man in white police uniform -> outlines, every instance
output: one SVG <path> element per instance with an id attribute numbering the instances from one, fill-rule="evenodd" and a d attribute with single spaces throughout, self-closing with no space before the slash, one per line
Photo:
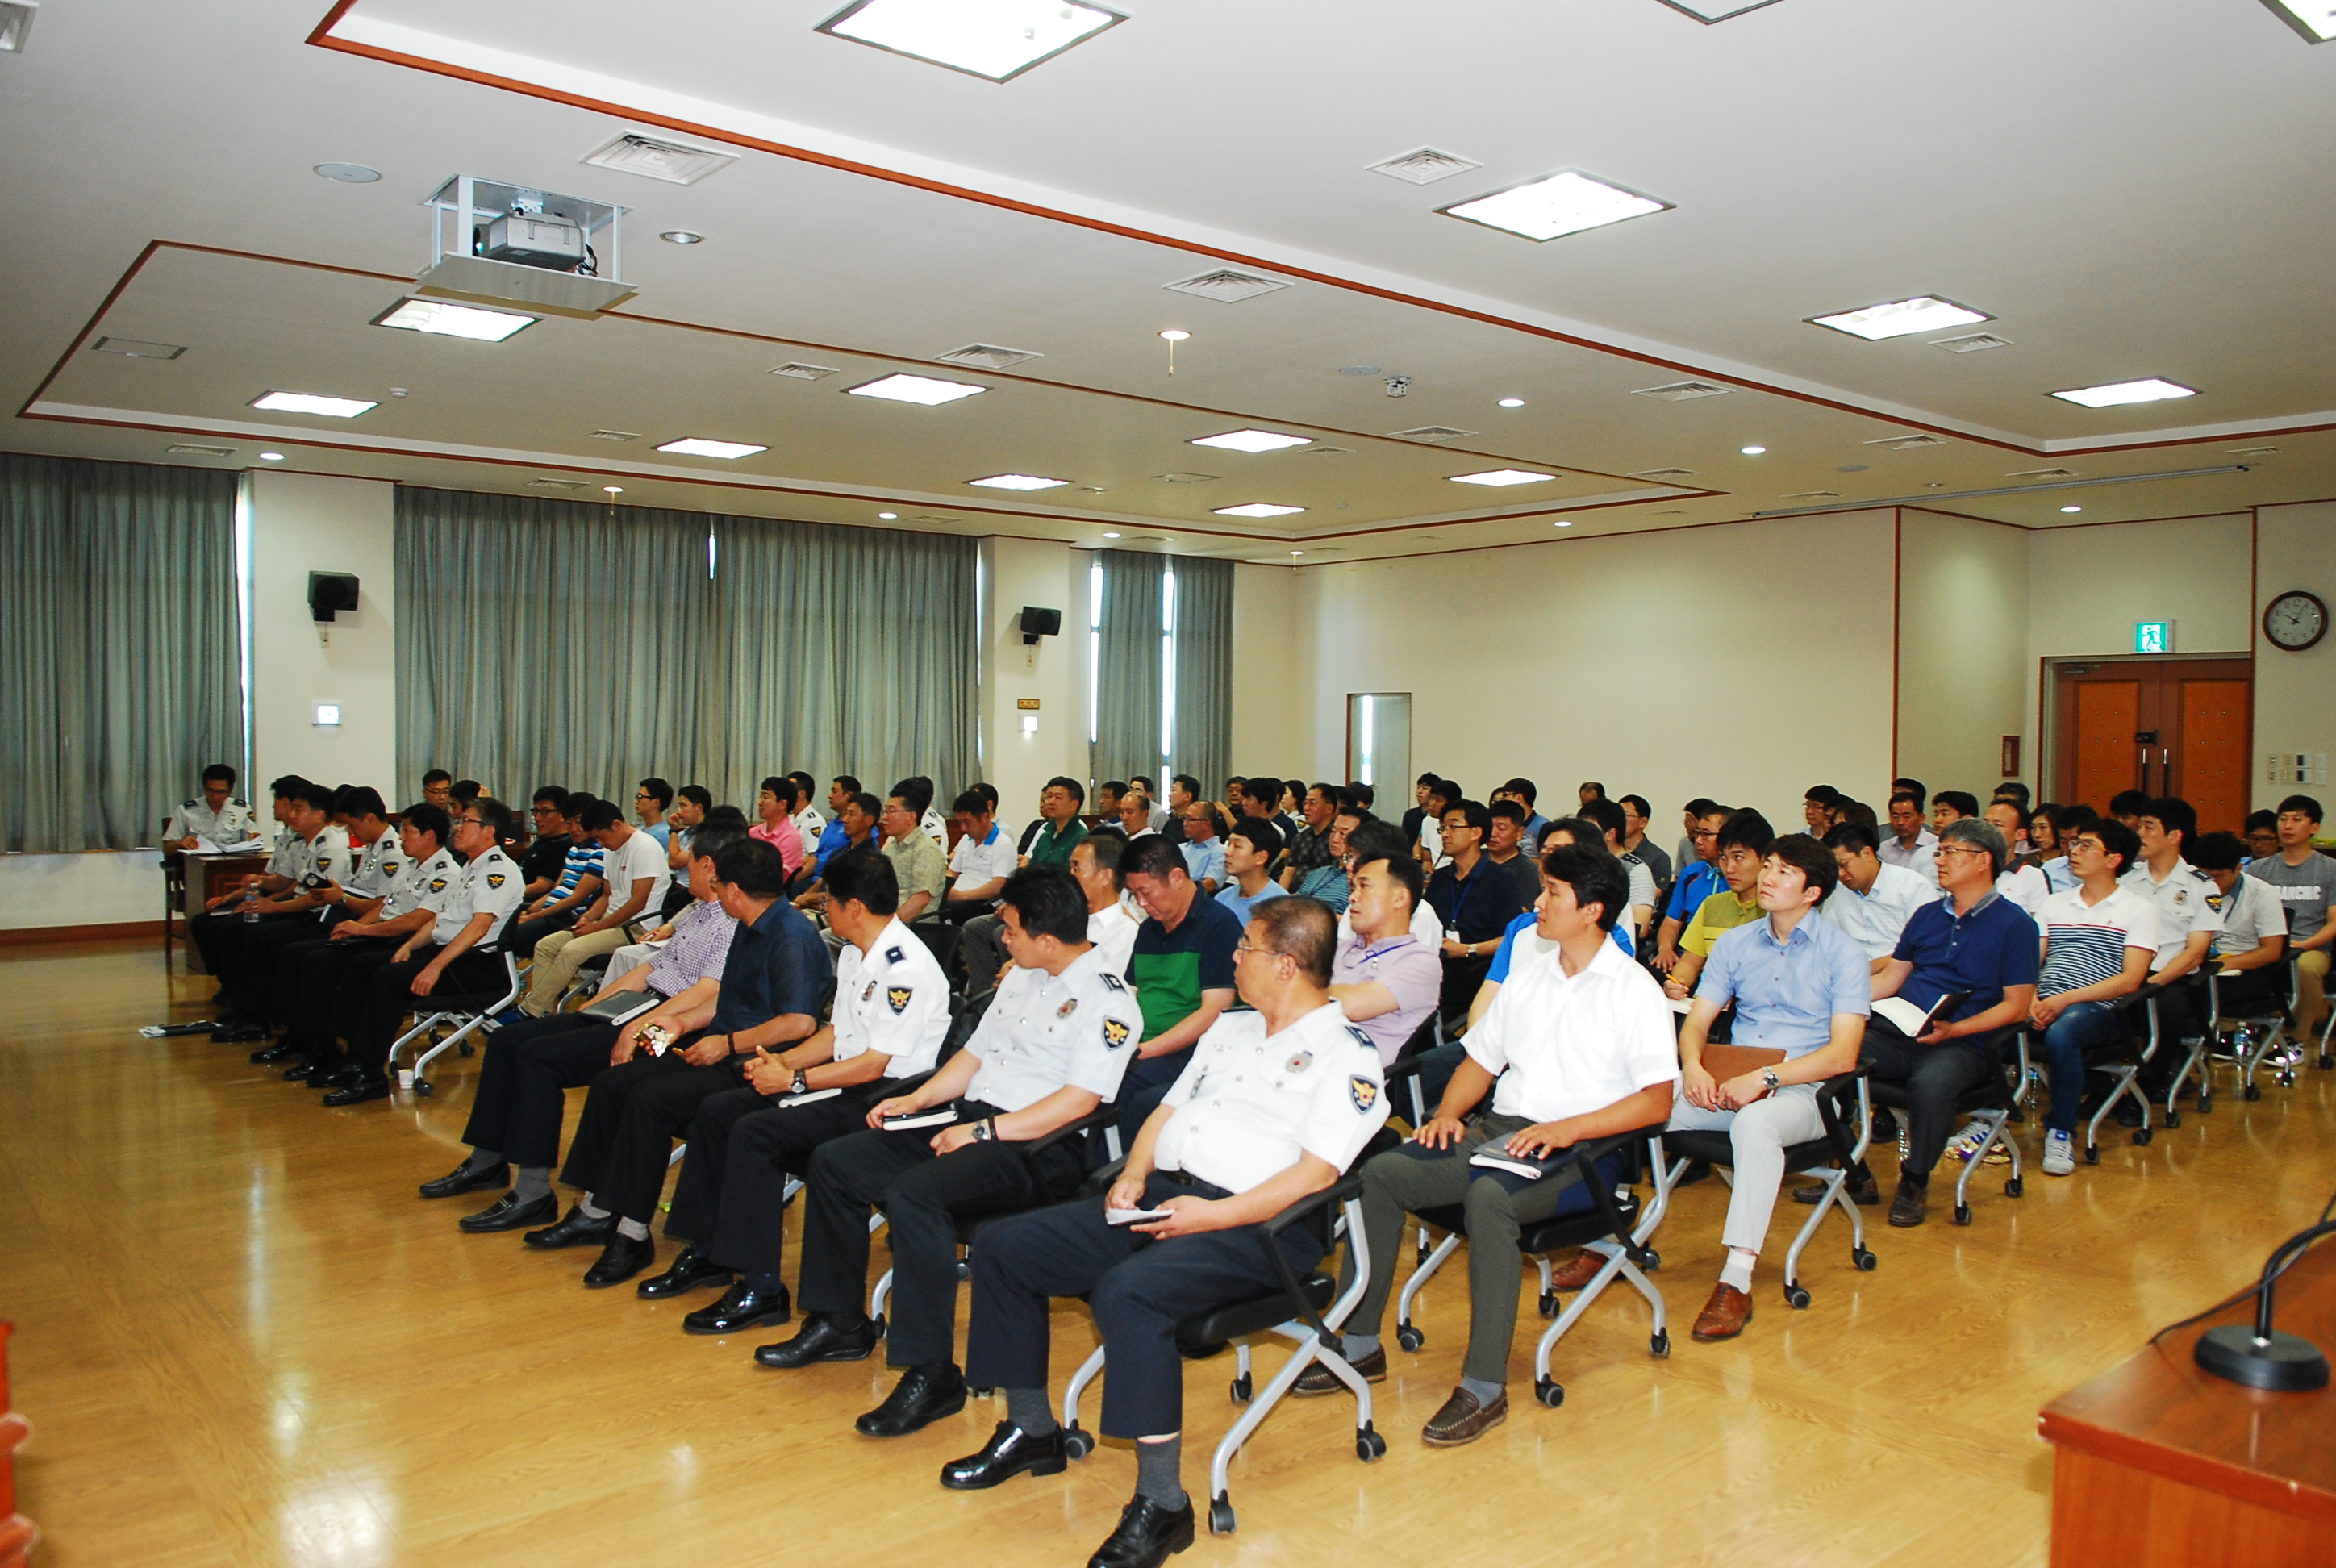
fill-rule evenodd
<path id="1" fill-rule="evenodd" d="M 202 794 L 186 801 L 171 813 L 161 836 L 164 848 L 180 852 L 197 851 L 206 842 L 218 848 L 244 843 L 257 833 L 257 814 L 244 800 L 233 796 L 237 771 L 225 765 L 211 765 L 201 774 Z"/>
<path id="2" fill-rule="evenodd" d="M 231 990 L 272 1029 L 288 1022 L 293 998 L 287 959 L 298 948 L 326 940 L 332 928 L 380 908 L 407 863 L 386 818 L 386 809 L 378 792 L 368 786 L 348 785 L 335 793 L 334 813 L 339 819 L 311 841 L 312 869 L 300 890 L 316 914 L 315 920 L 270 923 L 248 931 L 229 954 L 236 967 L 222 977 L 222 990 Z M 273 1056 L 255 1052 L 253 1061 L 268 1063 L 293 1053 L 287 1051 Z"/>
<path id="3" fill-rule="evenodd" d="M 716 1093 L 700 1103 L 688 1127 L 686 1151 L 667 1220 L 666 1234 L 686 1244 L 668 1270 L 636 1287 L 642 1299 L 665 1299 L 716 1281 L 730 1286 L 719 1300 L 684 1318 L 687 1333 L 725 1335 L 789 1320 L 791 1298 L 781 1279 L 786 1182 L 807 1174 L 819 1146 L 865 1129 L 868 1106 L 891 1096 L 896 1081 L 933 1069 L 950 1025 L 947 979 L 929 948 L 896 918 L 900 895 L 891 869 L 874 856 L 839 860 L 828 887 L 830 927 L 842 936 L 832 1021 L 805 1040 L 774 1056 L 764 1051 L 745 1066 L 746 1086 Z"/>
<path id="4" fill-rule="evenodd" d="M 404 941 L 394 960 L 372 974 L 351 1040 L 355 1080 L 326 1095 L 321 1103 L 333 1108 L 387 1096 L 384 1066 L 388 1049 L 405 1014 L 428 1007 L 433 992 L 489 993 L 498 989 L 504 977 L 498 944 L 506 917 L 518 908 L 523 897 L 525 876 L 502 848 L 515 837 L 513 813 L 501 803 L 482 795 L 456 821 L 452 849 L 470 857 L 439 911 Z"/>
<path id="5" fill-rule="evenodd" d="M 1007 1220 L 985 1232 L 973 1254 L 974 1297 L 967 1362 L 972 1380 L 1004 1390 L 1008 1412 L 983 1449 L 943 1467 L 941 1485 L 961 1490 L 991 1487 L 1018 1473 L 1058 1474 L 1065 1466 L 1062 1434 L 1050 1412 L 1047 1390 L 1049 1298 L 1086 1293 L 1109 1356 L 1101 1422 L 1104 1435 L 1137 1441 L 1137 1491 L 1092 1564 L 1154 1566 L 1192 1544 L 1195 1514 L 1180 1481 L 1183 1371 L 1174 1329 L 1182 1319 L 1273 1290 L 1279 1278 L 1264 1248 L 1274 1244 L 1301 1278 L 1321 1258 L 1323 1240 L 1309 1225 L 1291 1224 L 1269 1242 L 1256 1227 L 1302 1198 L 1332 1185 L 1386 1122 L 1387 1108 L 1377 1051 L 1327 993 L 1336 940 L 1334 917 L 1319 901 L 1295 895 L 1258 905 L 1236 950 L 1237 991 L 1256 1011 L 1226 1014 L 1202 1037 L 1184 1069 L 1138 1134 L 1123 1173 L 1107 1195 Z M 1158 1217 L 1114 1226 L 1107 1212 L 1140 1208 Z"/>
<path id="6" fill-rule="evenodd" d="M 1058 865 L 1019 868 L 1002 892 L 1002 929 L 1013 968 L 967 1047 L 913 1093 L 881 1101 L 867 1113 L 869 1130 L 821 1146 L 807 1176 L 800 1290 L 808 1321 L 793 1339 L 756 1350 L 758 1363 L 783 1368 L 866 1358 L 874 1349 L 878 1332 L 865 1316 L 871 1205 L 881 1208 L 889 1222 L 894 1275 L 887 1334 L 889 1364 L 907 1369 L 890 1397 L 856 1424 L 866 1436 L 900 1437 L 963 1408 L 968 1387 L 953 1359 L 958 1220 L 980 1213 L 1014 1212 L 1068 1196 L 1084 1175 L 1083 1140 L 1072 1136 L 1032 1154 L 1027 1146 L 1090 1114 L 1116 1095 L 1144 1025 L 1134 994 L 1085 939 L 1089 913 L 1080 886 Z M 885 1131 L 885 1121 L 937 1113 L 949 1124 Z"/>
<path id="7" fill-rule="evenodd" d="M 251 991 L 245 951 L 272 926 L 287 926 L 299 917 L 311 916 L 318 902 L 308 881 L 348 872 L 347 834 L 332 822 L 333 791 L 307 781 L 294 781 L 277 801 L 288 834 L 265 874 L 247 884 L 239 894 L 226 895 L 190 925 L 190 934 L 201 954 L 205 970 L 219 979 L 212 1039 L 222 1041 L 257 1041 L 268 1037 L 262 998 Z M 288 940 L 289 930 L 271 933 Z"/>

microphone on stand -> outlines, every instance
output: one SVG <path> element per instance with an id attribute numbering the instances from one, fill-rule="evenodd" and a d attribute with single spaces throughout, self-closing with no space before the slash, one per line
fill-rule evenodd
<path id="1" fill-rule="evenodd" d="M 2254 1325 L 2230 1324 L 2212 1328 L 2197 1341 L 2193 1354 L 2198 1366 L 2210 1374 L 2253 1388 L 2282 1391 L 2307 1391 L 2325 1387 L 2331 1378 L 2328 1358 L 2309 1339 L 2273 1329 L 2274 1283 L 2298 1254 L 2321 1237 L 2336 1233 L 2336 1222 L 2322 1222 L 2282 1242 L 2267 1259 L 2257 1290 L 2257 1309 Z"/>

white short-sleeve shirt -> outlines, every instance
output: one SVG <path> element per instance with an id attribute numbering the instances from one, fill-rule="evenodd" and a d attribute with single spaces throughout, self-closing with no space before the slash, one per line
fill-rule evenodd
<path id="1" fill-rule="evenodd" d="M 1012 968 L 1004 973 L 988 1010 L 965 1048 L 980 1062 L 965 1096 L 1008 1112 L 1021 1110 L 1068 1084 L 1113 1100 L 1144 1030 L 1134 990 L 1120 975 L 1105 969 L 1097 950 L 1089 948 L 1056 977 L 1037 969 Z"/>
<path id="2" fill-rule="evenodd" d="M 949 870 L 959 879 L 960 886 L 974 887 L 1012 875 L 1019 861 L 1013 840 L 994 823 L 988 838 L 978 841 L 970 834 L 962 835 L 949 857 Z"/>
<path id="3" fill-rule="evenodd" d="M 1296 1164 L 1302 1154 L 1312 1154 L 1342 1173 L 1385 1122 L 1388 1113 L 1380 1063 L 1369 1036 L 1348 1022 L 1336 1002 L 1312 1010 L 1277 1034 L 1268 1034 L 1264 1017 L 1250 1010 L 1223 1015 L 1202 1036 L 1162 1104 L 1173 1110 L 1154 1147 L 1155 1164 L 1163 1171 L 1182 1171 L 1233 1193 L 1245 1192 Z"/>
<path id="4" fill-rule="evenodd" d="M 2223 917 L 2212 899 L 2218 891 L 2211 879 L 2185 861 L 2177 861 L 2164 880 L 2156 879 L 2146 863 L 2138 863 L 2120 876 L 2119 886 L 2149 901 L 2157 911 L 2159 944 L 2151 968 L 2157 969 L 2177 957 L 2190 936 L 2199 932 L 2215 933 L 2223 930 Z"/>
<path id="5" fill-rule="evenodd" d="M 492 916 L 490 926 L 472 950 L 484 952 L 496 950 L 505 918 L 521 903 L 524 888 L 524 874 L 498 844 L 462 867 L 445 893 L 429 940 L 443 947 L 462 932 L 477 914 Z M 651 845 L 656 843 L 645 834 L 637 834 Z"/>
<path id="6" fill-rule="evenodd" d="M 657 915 L 671 881 L 672 872 L 665 849 L 647 832 L 637 829 L 618 849 L 603 852 L 602 873 L 608 888 L 608 913 L 614 914 L 630 901 L 636 883 L 649 883 L 648 896 L 636 918 Z"/>
<path id="7" fill-rule="evenodd" d="M 1659 982 L 1611 942 L 1601 941 L 1594 959 L 1578 974 L 1568 977 L 1559 953 L 1513 969 L 1484 1017 L 1465 1037 L 1466 1054 L 1497 1077 L 1494 1113 L 1545 1123 L 1601 1109 L 1650 1086 L 1675 1083 L 1679 1070 L 1671 1011 Z"/>
<path id="8" fill-rule="evenodd" d="M 1920 907 L 1939 898 L 1937 884 L 1902 866 L 1883 861 L 1874 881 L 1863 896 L 1842 883 L 1824 903 L 1820 912 L 1860 946 L 1870 959 L 1890 957 L 1907 922 Z"/>
<path id="9" fill-rule="evenodd" d="M 837 961 L 835 1001 L 832 1017 L 835 1061 L 841 1063 L 872 1049 L 889 1057 L 883 1076 L 900 1077 L 932 1069 L 949 1028 L 948 981 L 930 949 L 895 918 L 887 924 L 870 950 L 864 955 L 856 944 L 846 943 Z"/>
<path id="10" fill-rule="evenodd" d="M 2284 907 L 2273 884 L 2243 874 L 2237 878 L 2229 895 L 2214 890 L 2209 896 L 2222 920 L 2222 929 L 2211 943 L 2210 951 L 2214 956 L 2233 957 L 2253 951 L 2267 936 L 2286 936 L 2288 928 Z"/>

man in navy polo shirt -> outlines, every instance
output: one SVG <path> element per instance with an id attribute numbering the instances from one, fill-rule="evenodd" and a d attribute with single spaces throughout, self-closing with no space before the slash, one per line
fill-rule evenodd
<path id="1" fill-rule="evenodd" d="M 1915 1008 L 1929 1009 L 1951 993 L 1965 997 L 1947 1020 L 1932 1018 L 1912 1040 L 1878 1013 L 1868 1023 L 1862 1056 L 1875 1081 L 1905 1086 L 1911 1098 L 1909 1141 L 1889 1219 L 1893 1227 L 1922 1224 L 1929 1176 L 1940 1158 L 1958 1097 L 1997 1069 L 1999 1035 L 2026 1020 L 2034 1003 L 2041 939 L 2031 917 L 1995 891 L 1995 880 L 2010 859 L 2009 846 L 1995 826 L 1974 815 L 1942 825 L 1936 853 L 1942 899 L 1924 905 L 1909 920 L 1889 963 L 1873 980 L 1875 998 L 1897 997 Z M 1850 1194 L 1860 1203 L 1878 1202 L 1878 1187 L 1864 1163 L 1851 1174 Z"/>

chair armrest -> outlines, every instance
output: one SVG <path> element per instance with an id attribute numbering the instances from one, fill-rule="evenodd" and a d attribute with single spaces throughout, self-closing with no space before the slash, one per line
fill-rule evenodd
<path id="1" fill-rule="evenodd" d="M 1862 1155 L 1870 1127 L 1871 1109 L 1867 1084 L 1872 1069 L 1862 1062 L 1850 1072 L 1835 1076 L 1819 1084 L 1817 1103 L 1825 1135 L 1844 1168 L 1854 1164 Z M 1854 1096 L 1858 1105 L 1859 1128 L 1854 1140 L 1842 1120 L 1843 1101 Z"/>
<path id="2" fill-rule="evenodd" d="M 889 1086 L 890 1092 L 883 1098 L 893 1098 L 914 1092 L 933 1076 L 936 1069 L 930 1069 L 921 1073 L 906 1076 L 892 1081 Z"/>
<path id="3" fill-rule="evenodd" d="M 1359 1172 L 1350 1172 L 1332 1184 L 1298 1200 L 1259 1226 L 1259 1240 L 1284 1290 L 1295 1318 L 1306 1323 L 1315 1332 L 1326 1349 L 1335 1345 L 1337 1339 L 1307 1295 L 1275 1238 L 1291 1224 L 1319 1213 L 1331 1203 L 1347 1203 L 1359 1199 L 1364 1186 Z"/>
<path id="4" fill-rule="evenodd" d="M 1590 1192 L 1594 1206 L 1612 1235 L 1634 1264 L 1645 1266 L 1647 1251 L 1631 1240 L 1631 1229 L 1621 1213 L 1611 1187 L 1602 1178 L 1597 1168 L 1598 1162 L 1643 1139 L 1660 1139 L 1669 1118 L 1664 1121 L 1572 1145 L 1569 1152 L 1585 1188 Z"/>
<path id="5" fill-rule="evenodd" d="M 1081 1135 L 1114 1121 L 1119 1114 L 1116 1107 L 1105 1102 L 1093 1111 L 1028 1143 L 1026 1152 L 1031 1154 L 1037 1154 L 1076 1135 Z"/>
<path id="6" fill-rule="evenodd" d="M 1318 1212 L 1329 1203 L 1359 1197 L 1363 1190 L 1360 1172 L 1351 1172 L 1330 1185 L 1298 1200 L 1262 1223 L 1261 1228 L 1267 1235 L 1277 1235 L 1293 1222 Z"/>

